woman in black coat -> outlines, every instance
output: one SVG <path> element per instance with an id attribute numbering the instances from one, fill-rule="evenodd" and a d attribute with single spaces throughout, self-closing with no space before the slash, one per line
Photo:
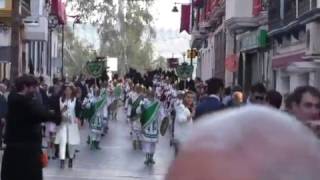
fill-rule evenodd
<path id="1" fill-rule="evenodd" d="M 42 171 L 42 165 L 41 158 L 42 152 L 41 147 L 42 147 L 41 124 L 43 122 L 51 120 L 59 119 L 59 114 L 55 114 L 46 110 L 40 103 L 32 98 L 38 84 L 37 80 L 32 76 L 25 75 L 16 79 L 16 92 L 11 93 L 8 98 L 8 111 L 6 129 L 5 140 L 7 147 L 4 152 L 2 161 L 1 180 L 19 180 L 23 179 L 30 180 L 43 180 Z"/>

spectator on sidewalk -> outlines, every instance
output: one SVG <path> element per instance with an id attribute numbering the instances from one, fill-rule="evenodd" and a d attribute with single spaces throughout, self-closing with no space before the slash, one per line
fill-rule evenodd
<path id="1" fill-rule="evenodd" d="M 3 141 L 3 132 L 5 124 L 5 119 L 7 114 L 8 108 L 7 101 L 5 95 L 7 87 L 4 84 L 0 83 L 0 149 L 2 149 Z"/>
<path id="2" fill-rule="evenodd" d="M 272 107 L 277 108 L 275 109 L 280 109 L 282 104 L 282 95 L 278 92 L 274 90 L 270 90 L 272 91 L 268 91 L 266 95 L 266 102 Z"/>
<path id="3" fill-rule="evenodd" d="M 213 78 L 207 81 L 207 92 L 208 96 L 203 98 L 196 108 L 195 115 L 195 119 L 196 119 L 206 114 L 211 112 L 218 111 L 224 108 L 224 105 L 221 100 L 221 97 L 223 93 L 224 88 L 224 84 L 222 80 L 217 78 Z"/>
<path id="4" fill-rule="evenodd" d="M 2 161 L 1 178 L 3 180 L 19 180 L 23 179 L 34 180 L 42 180 L 43 178 L 42 171 L 43 165 L 41 161 L 42 153 L 41 149 L 42 145 L 41 127 L 41 123 L 49 120 L 53 121 L 58 119 L 59 114 L 47 111 L 37 100 L 33 98 L 38 85 L 37 79 L 29 75 L 24 75 L 15 80 L 15 91 L 11 92 L 8 98 L 8 110 L 5 137 L 6 148 L 4 152 Z"/>
<path id="5" fill-rule="evenodd" d="M 278 110 L 260 106 L 245 106 L 242 108 L 228 111 L 218 114 L 204 116 L 199 122 L 193 132 L 190 139 L 183 146 L 176 159 L 173 163 L 167 174 L 166 180 L 303 180 L 318 180 L 320 176 L 320 156 L 319 152 L 320 146 L 319 141 L 311 131 L 292 117 Z"/>
<path id="6" fill-rule="evenodd" d="M 304 86 L 296 88 L 292 94 L 291 107 L 292 114 L 302 121 L 317 120 L 318 120 L 320 112 L 320 91 L 315 88 L 311 86 Z"/>

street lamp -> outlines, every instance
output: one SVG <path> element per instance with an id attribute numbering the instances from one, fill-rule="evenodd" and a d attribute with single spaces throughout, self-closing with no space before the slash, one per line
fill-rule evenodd
<path id="1" fill-rule="evenodd" d="M 172 12 L 176 13 L 179 12 L 178 8 L 177 7 L 177 3 L 175 3 L 174 8 L 173 6 Z"/>

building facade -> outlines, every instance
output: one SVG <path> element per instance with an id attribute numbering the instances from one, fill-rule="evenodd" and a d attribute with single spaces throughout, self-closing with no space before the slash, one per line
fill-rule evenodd
<path id="1" fill-rule="evenodd" d="M 61 41 L 58 37 L 63 31 L 58 29 L 64 24 L 66 19 L 65 6 L 60 0 L 53 0 L 49 1 L 43 0 L 21 0 L 17 1 L 9 0 L 5 0 L 0 2 L 0 79 L 9 79 L 13 76 L 13 78 L 22 74 L 33 74 L 37 76 L 42 76 L 49 81 L 53 76 L 58 74 L 61 70 L 61 54 Z M 18 22 L 13 23 L 13 12 L 16 8 L 20 9 L 19 14 L 22 20 Z M 16 37 L 11 33 L 14 32 L 19 37 Z"/>
<path id="2" fill-rule="evenodd" d="M 319 88 L 320 68 L 319 60 L 320 50 L 320 39 L 319 35 L 320 29 L 320 23 L 319 19 L 320 11 L 320 0 L 282 0 L 278 1 L 269 1 L 269 34 L 271 38 L 271 42 L 272 48 L 270 49 L 272 61 L 272 65 L 274 77 L 274 87 L 283 94 L 286 94 L 293 91 L 297 86 L 306 85 L 311 85 Z"/>
<path id="3" fill-rule="evenodd" d="M 192 48 L 197 48 L 199 52 L 197 71 L 197 76 L 204 80 L 210 79 L 212 77 L 217 77 L 225 79 L 225 42 L 226 44 L 225 37 L 224 23 L 225 15 L 225 0 L 197 0 L 193 2 L 193 6 L 192 10 L 193 15 L 191 33 L 192 37 L 191 44 Z"/>
<path id="4" fill-rule="evenodd" d="M 226 63 L 228 64 L 226 74 L 226 84 L 229 85 L 237 84 L 242 86 L 247 91 L 250 89 L 251 85 L 260 82 L 268 86 L 271 73 L 270 59 L 268 55 L 269 54 L 267 41 L 268 39 L 267 33 L 268 29 L 267 22 L 268 24 L 268 15 L 265 2 L 258 0 L 244 0 L 240 1 L 234 0 L 226 0 L 226 20 L 225 24 L 227 37 L 227 42 L 226 55 L 227 53 Z M 234 64 L 235 68 L 228 66 Z"/>

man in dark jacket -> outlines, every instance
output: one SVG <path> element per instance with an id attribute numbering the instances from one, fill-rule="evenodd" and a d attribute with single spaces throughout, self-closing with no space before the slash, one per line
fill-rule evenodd
<path id="1" fill-rule="evenodd" d="M 84 100 L 84 99 L 88 94 L 88 89 L 86 85 L 85 77 L 82 75 L 80 75 L 79 80 L 76 84 L 76 86 L 80 88 L 81 89 L 81 93 L 82 95 L 81 99 Z"/>
<path id="2" fill-rule="evenodd" d="M 19 180 L 23 179 L 38 180 L 43 180 L 42 171 L 42 164 L 41 159 L 42 153 L 41 148 L 42 144 L 41 127 L 41 123 L 46 121 L 60 119 L 58 114 L 52 112 L 48 112 L 39 102 L 33 98 L 35 92 L 38 84 L 37 80 L 33 76 L 25 75 L 18 78 L 15 83 L 16 92 L 11 92 L 8 98 L 8 110 L 6 127 L 5 140 L 7 146 L 4 152 L 2 161 L 1 180 Z"/>
<path id="3" fill-rule="evenodd" d="M 7 88 L 5 87 L 7 86 L 1 83 L 0 86 L 0 149 L 2 149 L 3 137 L 3 131 L 5 123 L 5 120 L 8 109 L 7 102 L 6 98 L 4 94 L 5 94 Z"/>
<path id="4" fill-rule="evenodd" d="M 208 96 L 203 98 L 196 108 L 195 116 L 195 120 L 196 119 L 205 114 L 223 109 L 224 107 L 223 103 L 221 101 L 220 96 L 222 95 L 224 87 L 224 84 L 222 80 L 217 78 L 212 78 L 207 81 L 207 92 Z"/>

